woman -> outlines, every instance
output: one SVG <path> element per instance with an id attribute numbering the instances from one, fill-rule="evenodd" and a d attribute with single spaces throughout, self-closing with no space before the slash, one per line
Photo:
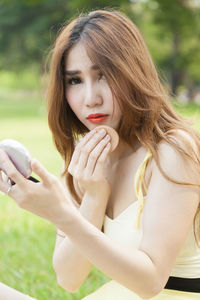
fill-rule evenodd
<path id="1" fill-rule="evenodd" d="M 63 185 L 36 160 L 32 160 L 32 170 L 41 177 L 41 183 L 34 183 L 27 180 L 17 171 L 4 152 L 0 152 L 0 160 L 7 174 L 17 184 L 11 188 L 6 182 L 1 181 L 0 186 L 1 191 L 8 193 L 20 206 L 52 222 L 58 229 L 58 233 L 53 261 L 59 285 L 72 293 L 80 287 L 90 272 L 92 265 L 96 266 L 112 279 L 96 291 L 83 299 L 121 299 L 131 300 L 140 299 L 200 299 L 200 265 L 199 230 L 200 154 L 200 135 L 192 129 L 188 123 L 174 111 L 162 86 L 153 63 L 141 35 L 135 25 L 122 13 L 115 11 L 98 10 L 77 18 L 64 27 L 57 39 L 53 50 L 48 95 L 48 105 L 49 123 L 56 146 L 64 160 Z M 110 136 L 104 131 L 94 130 L 99 124 L 113 127 L 119 133 L 119 145 L 114 151 L 110 152 Z"/>

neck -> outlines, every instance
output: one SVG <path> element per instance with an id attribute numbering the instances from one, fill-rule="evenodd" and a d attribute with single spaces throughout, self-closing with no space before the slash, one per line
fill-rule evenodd
<path id="1" fill-rule="evenodd" d="M 118 145 L 115 150 L 108 155 L 108 160 L 109 164 L 113 165 L 114 164 L 118 162 L 122 159 L 126 157 L 131 155 L 133 153 L 137 151 L 137 149 L 139 149 L 141 145 L 136 136 L 135 139 L 134 147 L 132 147 L 125 142 L 125 141 L 120 138 L 119 137 L 119 141 Z"/>

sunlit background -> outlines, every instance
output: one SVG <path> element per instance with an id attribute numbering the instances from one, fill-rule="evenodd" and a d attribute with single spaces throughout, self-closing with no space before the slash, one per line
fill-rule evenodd
<path id="1" fill-rule="evenodd" d="M 7 138 L 15 139 L 23 143 L 29 150 L 32 156 L 38 158 L 50 172 L 59 177 L 62 161 L 53 144 L 50 132 L 48 128 L 45 104 L 45 97 L 48 78 L 48 66 L 47 57 L 59 29 L 74 16 L 86 11 L 108 7 L 119 9 L 129 16 L 139 28 L 144 37 L 161 78 L 169 92 L 170 98 L 176 110 L 183 115 L 195 117 L 193 126 L 200 132 L 200 0 L 120 0 L 116 1 L 76 0 L 0 0 L 0 141 Z M 55 239 L 55 228 L 49 223 L 18 208 L 14 202 L 6 196 L 1 193 L 0 198 L 0 281 L 11 286 L 40 300 L 52 299 L 80 299 L 95 289 L 108 279 L 98 270 L 94 268 L 88 279 L 74 295 L 66 292 L 57 285 L 51 261 Z"/>

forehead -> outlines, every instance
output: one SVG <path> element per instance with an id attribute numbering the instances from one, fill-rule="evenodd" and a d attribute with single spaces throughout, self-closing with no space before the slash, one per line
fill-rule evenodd
<path id="1" fill-rule="evenodd" d="M 65 60 L 65 66 L 67 70 L 79 70 L 83 68 L 87 68 L 93 65 L 87 53 L 86 49 L 83 44 L 79 42 L 71 48 Z"/>

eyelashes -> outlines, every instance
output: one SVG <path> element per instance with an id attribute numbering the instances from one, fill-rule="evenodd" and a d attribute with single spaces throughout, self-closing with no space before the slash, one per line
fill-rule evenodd
<path id="1" fill-rule="evenodd" d="M 98 75 L 99 75 L 99 80 L 102 80 L 100 79 L 105 80 L 106 79 L 103 73 L 100 72 Z"/>
<path id="2" fill-rule="evenodd" d="M 73 77 L 67 80 L 67 84 L 72 85 L 80 84 L 81 83 L 81 79 L 78 77 Z"/>
<path id="3" fill-rule="evenodd" d="M 74 85 L 81 84 L 82 82 L 81 78 L 79 77 L 72 77 L 68 79 L 66 83 L 69 85 Z M 98 73 L 98 80 L 105 79 L 105 75 L 104 77 L 103 73 L 99 72 L 101 73 Z"/>

